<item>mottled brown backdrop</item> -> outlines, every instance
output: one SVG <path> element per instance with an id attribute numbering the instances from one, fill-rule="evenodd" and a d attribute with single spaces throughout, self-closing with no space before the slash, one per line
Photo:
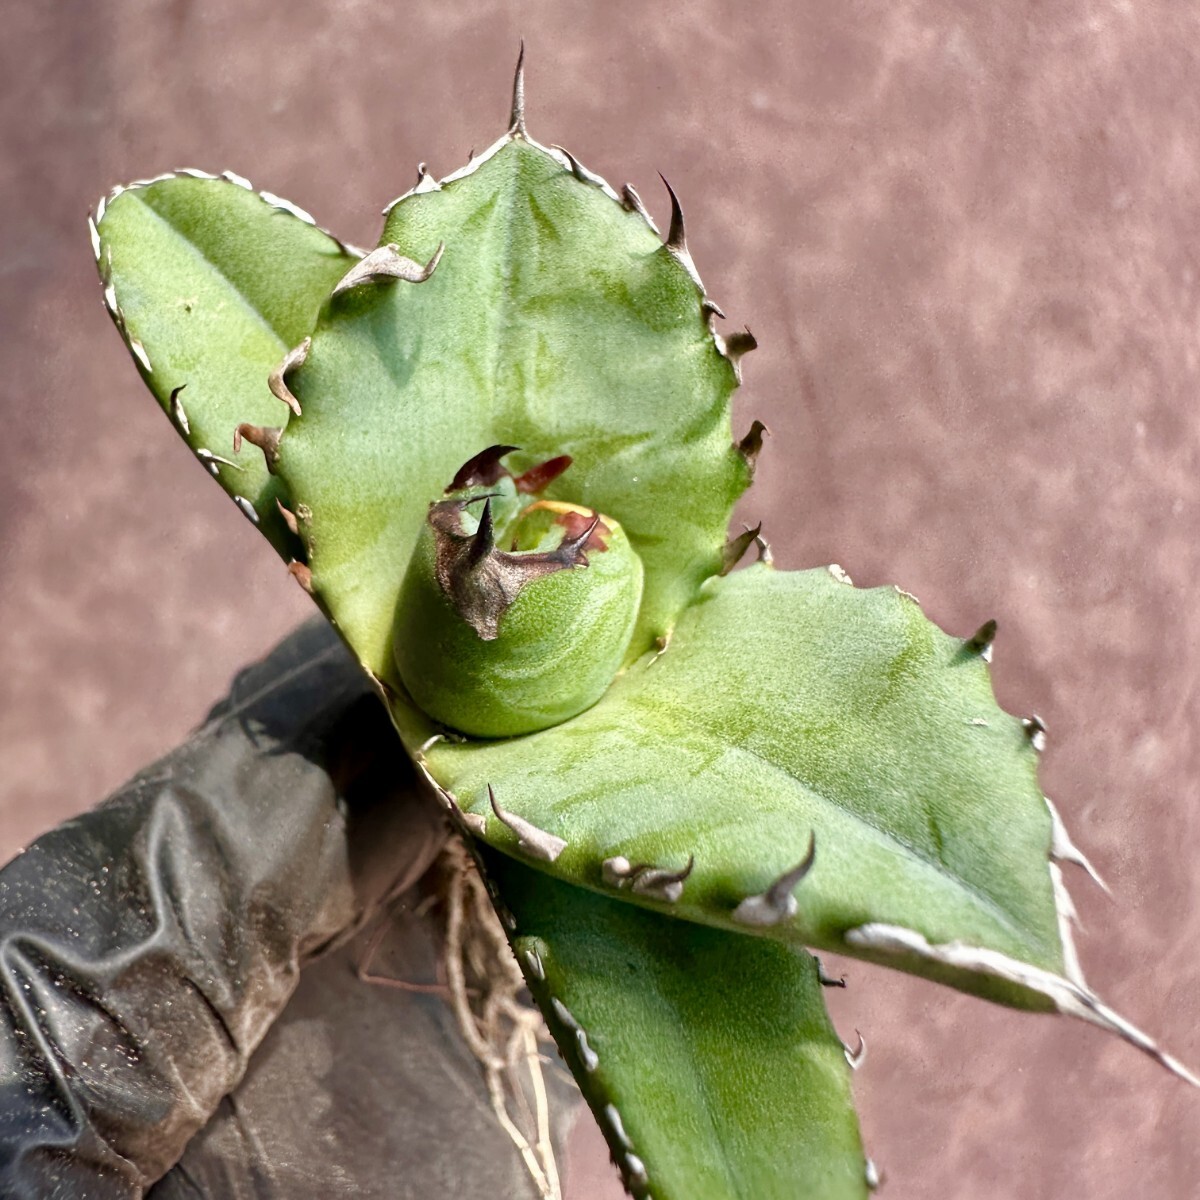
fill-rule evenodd
<path id="1" fill-rule="evenodd" d="M 376 237 L 380 205 L 413 182 L 418 159 L 443 175 L 501 132 L 518 36 L 527 38 L 529 122 L 533 136 L 565 144 L 614 182 L 635 181 L 661 218 L 660 168 L 684 200 L 694 255 L 714 297 L 761 339 L 736 408 L 738 429 L 760 416 L 773 430 L 745 515 L 763 519 L 784 567 L 841 562 L 860 584 L 896 581 L 919 596 L 930 616 L 960 635 L 997 616 L 996 689 L 1008 708 L 1047 720 L 1043 781 L 1116 893 L 1111 903 L 1075 875 L 1085 968 L 1106 997 L 1199 1065 L 1200 811 L 1200 424 L 1196 393 L 1200 355 L 1200 10 L 1176 0 L 969 4 L 908 0 L 885 3 L 423 3 L 76 0 L 26 4 L 4 6 L 0 73 L 0 849 L 4 856 L 106 791 L 185 734 L 236 669 L 309 613 L 308 602 L 160 417 L 102 310 L 84 224 L 86 211 L 110 184 L 180 165 L 239 170 L 359 243 Z M 1200 1193 L 1200 1098 L 1132 1050 L 1082 1025 L 1010 1013 L 880 970 L 849 964 L 850 989 L 830 997 L 840 1027 L 865 1032 L 871 1052 L 857 1084 L 866 1136 L 893 1200 L 1032 1197 L 1184 1200 Z M 597 1199 L 617 1195 L 595 1143 L 582 1138 L 578 1158 L 605 1179 L 576 1191 Z"/>

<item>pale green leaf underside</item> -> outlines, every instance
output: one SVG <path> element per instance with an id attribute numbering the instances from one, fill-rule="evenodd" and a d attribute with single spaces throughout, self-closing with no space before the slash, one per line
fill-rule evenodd
<path id="1" fill-rule="evenodd" d="M 501 855 L 490 854 L 487 867 L 515 921 L 514 948 L 562 1051 L 596 1115 L 632 1195 L 660 1200 L 861 1200 L 867 1195 L 866 1166 L 854 1111 L 845 1051 L 826 1014 L 815 962 L 804 951 L 659 916 L 547 878 Z"/>
<path id="2" fill-rule="evenodd" d="M 236 461 L 237 468 L 216 463 L 216 478 L 229 494 L 243 497 L 254 507 L 264 533 L 285 557 L 300 549 L 275 510 L 280 483 L 268 474 L 262 453 L 250 446 L 235 458 L 232 449 L 234 430 L 241 421 L 272 427 L 285 425 L 289 410 L 268 391 L 267 378 L 289 349 L 309 334 L 323 299 L 355 260 L 332 237 L 242 186 L 226 180 L 177 175 L 120 191 L 107 205 L 99 226 L 101 275 L 110 282 L 126 337 L 140 345 L 151 368 L 134 356 L 147 383 L 192 449 Z M 188 429 L 171 412 L 170 395 L 179 385 L 186 385 L 178 397 Z"/>
<path id="3" fill-rule="evenodd" d="M 427 508 L 465 460 L 492 443 L 519 445 L 518 466 L 566 452 L 576 461 L 548 493 L 607 512 L 621 522 L 646 567 L 646 589 L 634 645 L 639 652 L 667 630 L 705 577 L 717 570 L 733 503 L 750 480 L 745 463 L 731 443 L 730 400 L 736 376 L 708 330 L 696 284 L 638 214 L 626 210 L 600 187 L 578 180 L 553 154 L 518 137 L 441 189 L 412 194 L 393 207 L 383 238 L 422 264 L 444 243 L 443 259 L 428 282 L 369 284 L 333 299 L 321 315 L 307 363 L 289 377 L 304 414 L 290 423 L 283 440 L 280 471 L 305 516 L 303 525 L 316 592 L 364 663 L 379 676 L 392 677 L 390 638 L 395 597 Z"/>
<path id="4" fill-rule="evenodd" d="M 426 767 L 465 810 L 486 821 L 486 840 L 512 854 L 518 838 L 489 811 L 488 784 L 503 807 L 568 843 L 556 862 L 536 865 L 572 882 L 618 895 L 602 881 L 601 862 L 612 855 L 678 869 L 694 854 L 695 868 L 672 912 L 679 917 L 746 930 L 731 920 L 736 905 L 802 859 L 815 833 L 816 864 L 796 889 L 796 916 L 761 932 L 788 942 L 881 958 L 844 940 L 846 931 L 875 922 L 919 931 L 933 945 L 961 940 L 1058 974 L 1065 968 L 1048 861 L 1052 825 L 1036 780 L 1036 756 L 1020 723 L 998 708 L 980 655 L 928 622 L 914 601 L 893 589 L 856 590 L 824 569 L 792 574 L 756 566 L 705 585 L 697 602 L 681 616 L 666 654 L 646 656 L 624 674 L 594 708 L 557 728 L 510 741 L 436 744 L 425 752 Z M 1047 1008 L 1046 1000 L 1009 983 L 916 961 L 902 965 L 995 999 Z M 397 702 L 394 715 L 410 744 L 428 730 Z"/>

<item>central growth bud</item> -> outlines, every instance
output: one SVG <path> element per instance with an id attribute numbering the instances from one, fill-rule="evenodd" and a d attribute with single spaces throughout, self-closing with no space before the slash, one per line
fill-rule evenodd
<path id="1" fill-rule="evenodd" d="M 500 462 L 514 447 L 492 446 L 462 466 L 442 498 L 432 503 L 402 586 L 395 621 L 394 656 L 400 677 L 415 702 L 431 717 L 468 735 L 483 737 L 511 736 L 548 728 L 582 712 L 599 699 L 620 667 L 633 632 L 642 590 L 642 565 L 617 521 L 585 507 L 541 497 L 540 493 L 571 464 L 569 457 L 554 458 L 514 477 Z"/>

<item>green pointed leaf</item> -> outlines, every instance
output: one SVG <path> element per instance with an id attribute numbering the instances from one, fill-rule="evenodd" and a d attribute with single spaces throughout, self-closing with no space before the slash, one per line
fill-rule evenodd
<path id="1" fill-rule="evenodd" d="M 535 997 L 599 1122 L 631 1194 L 661 1200 L 862 1200 L 867 1194 L 867 1168 L 853 1106 L 845 1049 L 828 1019 L 814 959 L 775 943 L 670 920 L 553 880 L 494 853 L 487 857 L 488 874 L 514 919 L 513 944 Z"/>
<path id="2" fill-rule="evenodd" d="M 263 454 L 251 446 L 233 455 L 234 430 L 242 422 L 271 427 L 285 426 L 289 409 L 268 391 L 267 376 L 310 331 L 322 300 L 356 259 L 342 244 L 283 206 L 229 180 L 181 173 L 116 191 L 104 204 L 98 223 L 97 255 L 109 309 L 145 380 L 181 434 L 231 496 L 245 498 L 264 533 L 285 558 L 303 553 L 298 541 L 287 529 L 274 503 L 282 493 L 278 480 L 268 473 Z"/>
<path id="3" fill-rule="evenodd" d="M 393 719 L 422 767 L 486 842 L 567 881 L 692 921 L 862 957 L 1015 1006 L 1064 1012 L 1115 1032 L 1183 1078 L 1200 1083 L 1146 1035 L 1103 1004 L 1085 984 L 1070 937 L 1071 906 L 1052 855 L 1077 856 L 1037 783 L 1036 730 L 997 707 L 986 666 L 986 638 L 953 639 L 928 621 L 913 598 L 895 588 L 855 589 L 838 567 L 788 574 L 758 564 L 730 577 L 710 580 L 679 621 L 666 653 L 646 656 L 617 679 L 593 709 L 552 729 L 499 742 L 430 741 L 430 725 L 398 696 L 392 698 Z M 772 885 L 794 871 L 771 923 L 762 920 Z M 676 874 L 657 878 L 646 867 Z"/>
<path id="4" fill-rule="evenodd" d="M 493 442 L 521 446 L 517 467 L 564 453 L 575 463 L 547 492 L 618 518 L 645 564 L 645 589 L 633 656 L 666 634 L 703 579 L 718 570 L 732 505 L 749 481 L 748 464 L 732 445 L 729 399 L 736 382 L 734 366 L 719 350 L 685 257 L 664 245 L 639 213 L 625 209 L 610 190 L 574 175 L 565 158 L 516 136 L 505 139 L 458 176 L 415 192 L 392 207 L 383 238 L 422 265 L 445 248 L 428 281 L 369 283 L 333 298 L 323 311 L 307 362 L 290 377 L 304 414 L 291 422 L 282 441 L 280 471 L 302 507 L 314 589 L 364 663 L 377 675 L 394 680 L 389 647 L 396 596 L 427 508 L 466 460 Z"/>
<path id="5" fill-rule="evenodd" d="M 425 751 L 425 766 L 499 849 L 522 855 L 518 837 L 490 810 L 489 784 L 501 807 L 567 843 L 555 861 L 536 864 L 570 881 L 638 902 L 656 902 L 630 886 L 614 887 L 601 864 L 617 856 L 675 871 L 695 859 L 672 913 L 690 919 L 898 964 L 1001 1000 L 1048 1008 L 1046 998 L 1008 979 L 956 969 L 924 957 L 878 952 L 853 932 L 878 923 L 916 931 L 932 945 L 961 941 L 1059 975 L 1067 969 L 1049 864 L 1051 817 L 1036 781 L 1036 754 L 1021 723 L 998 709 L 979 649 L 941 632 L 924 617 L 915 601 L 891 588 L 856 590 L 825 569 L 789 574 L 757 566 L 706 584 L 697 603 L 682 615 L 667 653 L 645 657 L 621 676 L 593 709 L 551 730 L 508 741 L 434 744 Z M 815 835 L 815 864 L 795 888 L 795 914 L 771 926 L 743 927 L 733 915 L 739 904 L 801 861 Z M 397 716 L 411 743 L 428 731 L 397 705 Z"/>

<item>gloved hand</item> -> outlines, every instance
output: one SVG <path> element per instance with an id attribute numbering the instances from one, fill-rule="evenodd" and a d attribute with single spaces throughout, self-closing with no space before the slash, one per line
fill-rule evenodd
<path id="1" fill-rule="evenodd" d="M 314 622 L 244 673 L 195 736 L 99 807 L 43 836 L 0 872 L 0 1195 L 7 1200 L 120 1200 L 147 1195 L 154 1200 L 263 1200 L 534 1197 L 538 1194 L 512 1142 L 494 1118 L 482 1075 L 443 997 L 371 986 L 354 971 L 371 918 L 391 921 L 378 959 L 392 975 L 418 981 L 435 979 L 441 929 L 410 897 L 447 836 L 440 810 L 417 786 L 381 705 L 325 622 Z M 559 1133 L 577 1107 L 570 1084 L 554 1071 L 546 1073 Z"/>

